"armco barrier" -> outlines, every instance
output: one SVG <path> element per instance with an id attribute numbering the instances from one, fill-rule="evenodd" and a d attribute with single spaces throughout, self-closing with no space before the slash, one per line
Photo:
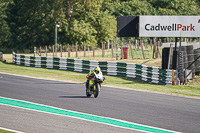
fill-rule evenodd
<path id="1" fill-rule="evenodd" d="M 156 67 L 150 67 L 143 65 L 131 63 L 118 62 L 108 61 L 93 61 L 77 59 L 62 58 L 52 57 L 48 57 L 32 56 L 16 54 L 13 51 L 13 63 L 19 65 L 34 67 L 50 68 L 54 69 L 58 69 L 72 71 L 88 73 L 91 70 L 96 66 L 98 65 L 101 69 L 103 73 L 103 74 L 117 76 L 134 78 L 142 80 L 147 82 L 152 83 L 163 85 L 172 85 L 172 70 L 167 69 L 163 69 Z"/>

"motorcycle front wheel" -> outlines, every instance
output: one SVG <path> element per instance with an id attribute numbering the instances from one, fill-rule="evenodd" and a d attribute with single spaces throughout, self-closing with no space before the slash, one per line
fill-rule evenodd
<path id="1" fill-rule="evenodd" d="M 86 83 L 86 96 L 89 97 L 92 95 L 89 88 L 89 80 L 87 80 Z"/>
<path id="2" fill-rule="evenodd" d="M 97 98 L 99 94 L 100 86 L 100 84 L 98 83 L 95 84 L 96 88 L 94 90 L 94 97 Z"/>

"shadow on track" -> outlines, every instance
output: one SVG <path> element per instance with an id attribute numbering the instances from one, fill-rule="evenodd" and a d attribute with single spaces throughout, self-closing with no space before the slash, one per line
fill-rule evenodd
<path id="1" fill-rule="evenodd" d="M 51 81 L 51 83 L 37 83 L 40 84 L 85 84 L 83 83 L 76 83 L 64 82 L 60 82 L 62 83 L 55 82 L 55 83 Z"/>
<path id="2" fill-rule="evenodd" d="M 90 97 L 84 96 L 59 96 L 59 98 L 88 98 Z"/>

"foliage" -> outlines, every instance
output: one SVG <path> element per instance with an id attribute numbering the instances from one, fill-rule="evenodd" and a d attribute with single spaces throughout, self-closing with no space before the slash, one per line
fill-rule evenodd
<path id="1" fill-rule="evenodd" d="M 30 48 L 34 46 L 45 45 L 53 43 L 54 34 L 55 21 L 56 23 L 57 18 L 56 16 L 60 17 L 59 12 L 60 14 L 60 10 L 56 10 L 51 7 L 58 9 L 60 5 L 53 1 L 55 0 L 49 0 L 51 1 L 47 3 L 46 1 L 42 0 L 36 0 L 32 1 L 26 0 L 13 0 L 13 3 L 10 3 L 8 7 L 7 16 L 8 16 L 7 21 L 9 25 L 11 34 L 9 42 L 11 47 L 13 47 L 19 50 L 21 50 L 25 48 Z"/>
<path id="2" fill-rule="evenodd" d="M 7 17 L 5 12 L 7 8 L 8 3 L 9 5 L 10 0 L 0 0 L 0 48 L 4 48 L 8 46 L 7 43 L 8 45 L 8 37 L 10 34 L 8 25 L 6 21 L 5 22 L 6 17 Z"/>
<path id="3" fill-rule="evenodd" d="M 199 15 L 200 13 L 200 11 L 199 6 L 198 6 L 196 1 L 192 0 L 186 0 L 188 1 L 184 0 L 149 0 L 152 2 L 150 2 L 153 6 L 154 7 L 157 9 L 157 14 L 160 15 Z"/>
<path id="4" fill-rule="evenodd" d="M 58 29 L 58 43 L 67 44 L 73 44 L 77 43 L 90 45 L 94 43 L 100 43 L 109 39 L 112 40 L 116 37 L 116 29 L 117 25 L 116 18 L 117 16 L 132 15 L 200 15 L 200 2 L 196 0 L 126 0 L 56 0 L 36 0 L 32 1 L 28 0 L 0 0 L 0 48 L 8 48 L 17 49 L 22 51 L 26 49 L 31 49 L 35 46 L 53 45 L 55 42 L 55 25 L 58 24 L 61 26 Z"/>
<path id="5" fill-rule="evenodd" d="M 115 13 L 114 14 L 118 16 L 124 16 L 128 15 L 126 16 L 137 15 L 154 15 L 155 13 L 155 8 L 153 8 L 151 4 L 146 1 L 136 0 L 131 0 L 133 1 L 121 2 L 122 3 L 116 6 L 117 9 Z"/>
<path id="6" fill-rule="evenodd" d="M 101 42 L 109 40 L 114 40 L 114 38 L 116 35 L 117 29 L 116 24 L 117 26 L 117 22 L 115 18 L 115 17 L 109 14 L 108 11 L 104 11 L 106 12 L 102 12 L 97 16 L 97 20 L 96 25 L 98 33 L 97 36 L 98 42 Z"/>
<path id="7" fill-rule="evenodd" d="M 84 20 L 79 20 L 81 21 L 73 20 L 75 21 L 71 22 L 71 27 L 69 28 L 70 30 L 70 34 L 69 34 L 73 40 L 70 41 L 73 43 L 77 43 L 75 42 L 82 43 L 86 43 L 88 45 L 92 42 L 96 43 L 96 41 L 95 36 L 97 32 L 94 28 L 89 22 L 85 22 Z"/>

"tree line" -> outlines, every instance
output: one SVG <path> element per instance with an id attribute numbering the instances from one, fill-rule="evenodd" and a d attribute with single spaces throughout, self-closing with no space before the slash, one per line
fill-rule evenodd
<path id="1" fill-rule="evenodd" d="M 133 15 L 200 15 L 200 2 L 197 0 L 132 0 L 32 0 L 34 1 L 26 0 L 0 0 L 0 50 L 4 49 L 15 50 L 33 49 L 34 46 L 40 46 L 51 45 L 55 44 L 55 25 L 58 24 L 61 26 L 58 29 L 58 43 L 63 44 L 73 44 L 77 43 L 80 44 L 93 45 L 93 43 L 97 44 L 109 40 L 114 40 L 116 37 L 117 27 L 117 23 L 116 16 Z"/>

